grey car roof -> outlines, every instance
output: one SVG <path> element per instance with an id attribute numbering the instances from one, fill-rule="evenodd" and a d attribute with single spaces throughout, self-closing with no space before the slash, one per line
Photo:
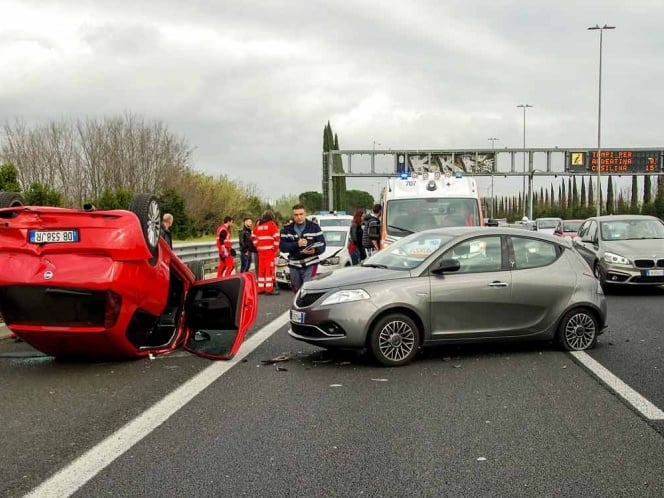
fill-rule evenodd
<path id="1" fill-rule="evenodd" d="M 633 220 L 643 220 L 647 219 L 652 220 L 657 220 L 661 221 L 660 219 L 654 216 L 649 215 L 627 214 L 622 214 L 620 215 L 604 215 L 597 217 L 597 216 L 589 218 L 600 221 L 610 221 Z"/>
<path id="2" fill-rule="evenodd" d="M 568 248 L 572 248 L 573 246 L 571 239 L 535 231 L 525 230 L 520 228 L 508 227 L 447 227 L 427 230 L 425 232 L 436 233 L 452 236 L 471 235 L 516 235 L 523 237 L 544 240 L 544 241 L 553 242 Z"/>

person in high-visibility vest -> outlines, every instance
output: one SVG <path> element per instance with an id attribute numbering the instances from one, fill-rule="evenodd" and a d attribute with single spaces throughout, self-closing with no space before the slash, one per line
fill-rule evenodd
<path id="1" fill-rule="evenodd" d="M 258 293 L 265 293 L 275 295 L 280 293 L 275 286 L 276 276 L 275 260 L 278 255 L 280 236 L 279 229 L 273 215 L 270 211 L 266 211 L 260 220 L 254 227 L 252 233 L 252 238 L 258 257 L 258 272 L 257 285 Z"/>
<path id="2" fill-rule="evenodd" d="M 231 227 L 233 223 L 233 216 L 226 216 L 222 224 L 216 229 L 216 244 L 219 254 L 220 260 L 217 273 L 217 278 L 228 276 L 232 273 L 235 265 L 235 251 L 232 247 L 231 238 Z"/>

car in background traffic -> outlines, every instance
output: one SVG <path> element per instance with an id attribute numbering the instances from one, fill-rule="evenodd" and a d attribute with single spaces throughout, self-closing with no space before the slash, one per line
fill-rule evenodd
<path id="1" fill-rule="evenodd" d="M 639 285 L 654 286 L 664 284 L 664 222 L 657 217 L 645 215 L 607 215 L 587 219 L 580 227 L 576 238 L 573 239 L 574 247 L 584 258 L 593 270 L 603 287 L 626 285 Z"/>
<path id="2" fill-rule="evenodd" d="M 325 251 L 319 257 L 320 262 L 318 268 L 317 274 L 329 273 L 340 268 L 352 266 L 352 260 L 348 248 L 350 240 L 350 231 L 348 227 L 336 226 L 321 227 L 325 238 L 326 247 Z"/>
<path id="3" fill-rule="evenodd" d="M 561 220 L 555 230 L 553 235 L 564 237 L 573 238 L 577 236 L 578 230 L 585 220 L 575 219 L 570 220 Z"/>
<path id="4" fill-rule="evenodd" d="M 399 367 L 411 361 L 420 347 L 450 343 L 513 340 L 556 339 L 565 350 L 585 350 L 593 347 L 606 325 L 606 300 L 597 280 L 568 239 L 509 228 L 450 227 L 423 231 L 405 237 L 370 257 L 361 265 L 342 269 L 305 283 L 296 295 L 290 311 L 290 337 L 325 348 L 368 349 L 380 364 Z"/>
<path id="5" fill-rule="evenodd" d="M 563 219 L 556 217 L 545 217 L 543 218 L 537 218 L 534 222 L 534 229 L 539 232 L 553 235 L 558 225 Z"/>
<path id="6" fill-rule="evenodd" d="M 349 215 L 342 211 L 343 212 L 333 212 L 310 216 L 311 220 L 319 224 L 322 228 L 335 226 L 338 227 L 350 227 L 353 217 Z"/>
<path id="7" fill-rule="evenodd" d="M 202 263 L 187 265 L 179 259 L 160 235 L 161 217 L 157 199 L 149 194 L 136 194 L 128 209 L 101 210 L 89 205 L 82 209 L 36 206 L 24 206 L 22 196 L 4 191 L 0 196 L 0 312 L 7 327 L 21 339 L 43 353 L 59 358 L 131 358 L 171 352 L 180 347 L 204 357 L 215 359 L 230 359 L 239 348 L 248 329 L 256 321 L 257 295 L 255 277 L 251 272 L 218 279 L 205 280 Z"/>

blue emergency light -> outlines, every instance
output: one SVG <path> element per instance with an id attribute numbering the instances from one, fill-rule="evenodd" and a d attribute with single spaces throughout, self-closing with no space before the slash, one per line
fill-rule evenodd
<path id="1" fill-rule="evenodd" d="M 408 172 L 404 172 L 400 173 L 400 178 L 403 179 L 408 179 L 410 177 L 410 173 Z"/>
<path id="2" fill-rule="evenodd" d="M 461 178 L 463 177 L 463 173 L 461 171 L 457 170 L 455 173 L 455 178 Z"/>

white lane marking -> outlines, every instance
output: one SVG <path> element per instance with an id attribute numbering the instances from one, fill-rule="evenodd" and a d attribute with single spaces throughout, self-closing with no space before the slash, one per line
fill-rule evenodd
<path id="1" fill-rule="evenodd" d="M 216 361 L 211 365 L 111 435 L 31 491 L 26 497 L 69 497 L 120 456 L 163 423 L 213 382 L 229 370 L 289 321 L 289 312 L 285 312 L 246 340 L 234 358 L 228 361 Z"/>
<path id="2" fill-rule="evenodd" d="M 664 411 L 661 410 L 640 394 L 583 351 L 569 352 L 573 356 L 611 389 L 633 407 L 646 418 L 652 420 L 664 420 Z"/>

